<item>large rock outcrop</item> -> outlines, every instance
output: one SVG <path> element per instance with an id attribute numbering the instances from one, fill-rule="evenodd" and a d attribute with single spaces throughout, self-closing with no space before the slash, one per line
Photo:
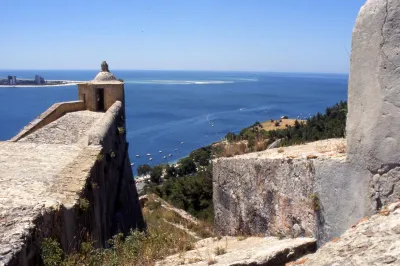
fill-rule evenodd
<path id="1" fill-rule="evenodd" d="M 400 2 L 396 0 L 369 0 L 361 9 L 353 32 L 351 62 L 348 97 L 349 107 L 347 129 L 348 155 L 350 162 L 364 165 L 370 170 L 374 172 L 399 166 L 400 148 L 400 136 L 398 132 L 400 128 L 400 82 L 399 78 L 400 70 Z"/>
<path id="2" fill-rule="evenodd" d="M 333 241 L 328 243 L 314 254 L 302 258 L 296 262 L 289 264 L 288 266 L 300 265 L 307 266 L 335 265 L 346 266 L 383 265 L 400 265 L 400 201 L 389 206 L 370 218 L 365 218 L 348 230 L 339 238 L 334 239 Z"/>
<path id="3" fill-rule="evenodd" d="M 243 266 L 252 265 L 282 266 L 286 263 L 311 252 L 315 252 L 316 244 L 315 239 L 307 238 L 285 239 L 281 240 L 275 237 L 250 237 L 248 238 L 224 237 L 220 239 L 216 238 L 209 238 L 201 240 L 197 242 L 194 249 L 183 254 L 178 254 L 168 257 L 164 260 L 156 263 L 156 266 L 172 266 L 181 265 L 204 266 L 210 265 L 223 266 L 235 266 L 239 265 Z"/>
<path id="4" fill-rule="evenodd" d="M 370 195 L 373 200 L 372 208 L 377 209 L 390 202 L 400 197 L 400 136 L 398 132 L 400 128 L 400 82 L 399 78 L 400 70 L 400 2 L 395 0 L 369 0 L 361 9 L 353 32 L 351 66 L 348 95 L 349 107 L 347 129 L 348 161 L 355 165 L 360 165 L 368 170 L 373 176 L 370 185 Z"/>

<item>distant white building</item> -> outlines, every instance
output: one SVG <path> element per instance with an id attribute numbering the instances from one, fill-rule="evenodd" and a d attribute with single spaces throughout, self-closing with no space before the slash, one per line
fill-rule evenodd
<path id="1" fill-rule="evenodd" d="M 17 84 L 16 77 L 17 76 L 8 76 L 8 84 L 11 85 L 16 85 Z"/>
<path id="2" fill-rule="evenodd" d="M 44 84 L 45 82 L 44 78 L 38 75 L 35 75 L 35 84 Z"/>

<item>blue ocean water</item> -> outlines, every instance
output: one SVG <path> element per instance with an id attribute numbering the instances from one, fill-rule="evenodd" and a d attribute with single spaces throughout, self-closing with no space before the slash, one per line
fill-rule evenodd
<path id="1" fill-rule="evenodd" d="M 129 153 L 131 159 L 135 164 L 134 168 L 143 163 L 158 164 L 164 162 L 172 162 L 188 154 L 193 150 L 222 139 L 230 131 L 237 132 L 255 122 L 278 118 L 283 115 L 291 117 L 305 117 L 318 112 L 324 112 L 325 108 L 347 98 L 347 75 L 333 74 L 254 73 L 244 72 L 202 72 L 180 71 L 112 71 L 116 76 L 125 80 L 127 132 L 127 138 L 130 143 Z M 77 86 L 61 86 L 59 87 L 44 87 L 24 88 L 20 87 L 0 88 L 0 140 L 8 140 L 16 134 L 27 124 L 55 102 L 77 100 Z M 92 80 L 98 71 L 53 71 L 13 70 L 8 71 L 0 70 L 0 77 L 15 75 L 19 78 L 32 78 L 36 73 L 48 79 L 77 80 Z M 145 154 L 151 153 L 152 161 Z M 170 153 L 174 156 L 162 159 Z"/>

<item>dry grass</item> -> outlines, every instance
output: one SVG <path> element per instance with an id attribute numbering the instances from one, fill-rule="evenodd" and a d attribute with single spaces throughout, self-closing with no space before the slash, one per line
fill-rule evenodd
<path id="1" fill-rule="evenodd" d="M 316 150 L 320 153 L 335 152 L 342 153 L 346 153 L 346 145 L 344 142 L 340 142 L 338 143 L 333 143 L 335 144 L 327 143 L 320 143 L 316 145 Z"/>
<path id="2" fill-rule="evenodd" d="M 212 265 L 217 263 L 216 259 L 214 258 L 210 258 L 207 263 L 208 265 Z"/>
<path id="3" fill-rule="evenodd" d="M 271 120 L 264 122 L 261 123 L 263 129 L 267 130 L 265 131 L 280 129 L 284 129 L 288 126 L 294 126 L 296 119 L 280 119 L 276 120 Z M 298 120 L 299 123 L 306 123 L 306 120 Z M 277 126 L 276 127 L 275 122 L 279 122 L 279 126 Z"/>
<path id="4" fill-rule="evenodd" d="M 217 256 L 225 254 L 227 252 L 226 248 L 220 247 L 216 247 L 214 251 L 214 254 Z"/>
<path id="5" fill-rule="evenodd" d="M 149 196 L 149 201 L 143 211 L 147 225 L 147 233 L 133 232 L 125 239 L 120 235 L 114 237 L 110 242 L 112 247 L 109 249 L 94 249 L 92 243 L 87 243 L 85 250 L 81 249 L 78 253 L 73 254 L 67 257 L 61 265 L 137 265 L 150 266 L 170 255 L 180 253 L 184 254 L 187 250 L 193 250 L 196 239 L 185 231 L 176 227 L 172 224 L 178 224 L 194 232 L 197 236 L 207 237 L 212 235 L 212 232 L 206 227 L 210 227 L 203 223 L 195 224 L 183 218 L 175 212 L 165 209 L 156 201 Z"/>
<path id="6" fill-rule="evenodd" d="M 335 145 L 335 149 L 340 153 L 346 153 L 347 148 L 345 143 L 339 143 Z"/>

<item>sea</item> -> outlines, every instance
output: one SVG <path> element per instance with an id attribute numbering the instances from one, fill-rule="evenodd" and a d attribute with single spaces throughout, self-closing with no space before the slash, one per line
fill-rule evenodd
<path id="1" fill-rule="evenodd" d="M 122 78 L 125 82 L 127 140 L 130 142 L 129 153 L 134 172 L 139 165 L 144 164 L 156 165 L 162 163 L 174 163 L 180 158 L 187 156 L 191 151 L 223 139 L 228 132 L 237 132 L 257 121 L 261 122 L 287 115 L 291 118 L 306 118 L 318 112 L 323 113 L 326 108 L 342 100 L 347 100 L 348 74 L 342 74 L 229 72 L 195 71 L 131 71 L 117 70 L 113 72 L 117 78 Z M 0 87 L 0 141 L 8 140 L 18 133 L 22 128 L 56 102 L 77 100 L 77 86 L 58 86 L 56 87 Z M 79 81 L 92 80 L 99 70 L 51 70 L 0 70 L 0 79 L 14 74 L 17 78 L 32 78 L 37 74 L 49 80 L 70 80 Z"/>

